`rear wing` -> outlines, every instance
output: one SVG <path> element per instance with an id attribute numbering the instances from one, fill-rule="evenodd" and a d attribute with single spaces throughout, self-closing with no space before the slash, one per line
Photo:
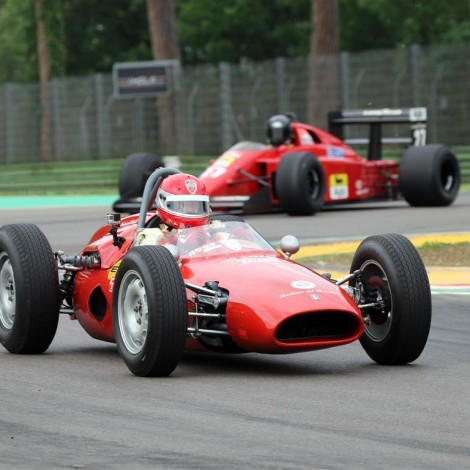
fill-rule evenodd
<path id="1" fill-rule="evenodd" d="M 423 107 L 410 108 L 392 109 L 388 108 L 380 109 L 366 109 L 334 111 L 328 113 L 328 128 L 329 132 L 344 141 L 345 143 L 355 145 L 368 144 L 368 160 L 380 160 L 382 157 L 382 144 L 404 144 L 418 146 L 426 144 L 426 134 L 427 108 Z M 410 137 L 382 137 L 382 124 L 410 124 Z M 347 125 L 369 125 L 369 138 L 358 138 L 344 139 L 344 127 Z"/>

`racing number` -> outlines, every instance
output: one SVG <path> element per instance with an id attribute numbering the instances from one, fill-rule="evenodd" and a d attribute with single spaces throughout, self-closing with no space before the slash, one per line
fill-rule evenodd
<path id="1" fill-rule="evenodd" d="M 329 186 L 330 198 L 331 200 L 346 199 L 349 197 L 348 180 L 348 173 L 343 173 L 341 174 L 331 174 L 329 178 Z"/>
<path id="2" fill-rule="evenodd" d="M 422 146 L 426 145 L 426 136 L 427 132 L 426 131 L 426 127 L 420 127 L 415 127 L 413 130 L 412 134 L 413 146 Z"/>

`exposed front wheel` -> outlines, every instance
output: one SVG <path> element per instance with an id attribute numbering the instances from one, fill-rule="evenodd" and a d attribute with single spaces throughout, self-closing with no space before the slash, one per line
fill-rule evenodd
<path id="1" fill-rule="evenodd" d="M 419 254 L 407 238 L 398 234 L 388 234 L 368 237 L 359 246 L 352 261 L 351 272 L 362 270 L 361 281 L 352 281 L 351 285 L 360 288 L 362 295 L 361 304 L 376 304 L 362 309 L 365 323 L 365 331 L 360 341 L 365 351 L 375 362 L 388 365 L 410 363 L 417 359 L 424 349 L 430 329 L 432 308 L 429 281 L 424 265 Z"/>
<path id="2" fill-rule="evenodd" d="M 285 155 L 282 159 L 278 166 L 275 177 L 275 191 L 281 207 L 287 214 L 295 216 L 312 215 L 319 211 L 323 207 L 325 192 L 325 178 L 323 169 L 318 159 L 313 155 L 309 153 L 292 152 Z"/>
<path id="3" fill-rule="evenodd" d="M 45 236 L 37 226 L 32 224 L 13 224 L 4 226 L 0 230 L 0 342 L 10 353 L 31 354 L 44 352 L 50 345 L 55 335 L 58 323 L 60 303 L 57 265 L 50 245 Z"/>
<path id="4" fill-rule="evenodd" d="M 131 372 L 138 376 L 166 376 L 173 372 L 182 356 L 187 330 L 187 314 L 186 291 L 180 271 L 170 251 L 160 246 L 140 246 L 130 250 L 123 259 L 117 273 L 113 290 L 113 327 L 116 343 L 121 356 Z"/>

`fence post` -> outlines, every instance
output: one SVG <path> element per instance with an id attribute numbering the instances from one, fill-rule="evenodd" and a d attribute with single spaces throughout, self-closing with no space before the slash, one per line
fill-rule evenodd
<path id="1" fill-rule="evenodd" d="M 351 104 L 350 101 L 350 56 L 348 52 L 342 52 L 340 55 L 340 75 L 342 95 L 342 108 L 346 109 L 350 109 Z"/>
<path id="2" fill-rule="evenodd" d="M 105 157 L 105 146 L 106 148 L 105 140 L 106 138 L 104 128 L 104 111 L 105 105 L 104 101 L 103 84 L 103 73 L 97 73 L 94 80 L 95 88 L 96 114 L 96 125 L 97 133 L 98 149 L 98 153 L 99 157 Z"/>
<path id="3" fill-rule="evenodd" d="M 285 58 L 281 57 L 278 57 L 275 62 L 276 72 L 276 78 L 278 101 L 278 112 L 282 114 L 288 112 L 289 108 L 286 91 L 285 78 Z"/>
<path id="4" fill-rule="evenodd" d="M 53 78 L 50 82 L 50 85 L 52 89 L 52 128 L 54 145 L 53 156 L 53 160 L 61 160 L 63 156 L 61 147 L 62 125 L 60 111 L 60 101 L 59 86 L 59 82 L 57 78 Z"/>
<path id="5" fill-rule="evenodd" d="M 420 88 L 420 71 L 419 67 L 420 51 L 420 46 L 415 44 L 411 46 L 410 53 L 412 73 L 413 102 L 413 106 L 420 106 L 424 103 L 421 103 Z"/>
<path id="6" fill-rule="evenodd" d="M 231 114 L 232 110 L 231 101 L 231 88 L 230 65 L 227 63 L 219 63 L 220 90 L 221 122 L 222 138 L 222 145 L 223 149 L 229 148 L 232 144 Z"/>
<path id="7" fill-rule="evenodd" d="M 14 83 L 6 83 L 3 88 L 4 88 L 5 117 L 5 136 L 6 164 L 14 163 L 15 122 L 15 108 L 13 96 L 14 96 Z"/>

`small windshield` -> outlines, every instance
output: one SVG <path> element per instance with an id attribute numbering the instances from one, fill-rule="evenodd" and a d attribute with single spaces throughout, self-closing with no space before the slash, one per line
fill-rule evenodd
<path id="1" fill-rule="evenodd" d="M 206 225 L 185 229 L 178 230 L 176 244 L 179 250 L 180 257 L 185 258 L 189 258 L 204 257 L 212 255 L 231 254 L 238 252 L 253 251 L 275 251 L 273 247 L 263 238 L 247 223 L 238 221 L 222 221 L 214 220 Z"/>

